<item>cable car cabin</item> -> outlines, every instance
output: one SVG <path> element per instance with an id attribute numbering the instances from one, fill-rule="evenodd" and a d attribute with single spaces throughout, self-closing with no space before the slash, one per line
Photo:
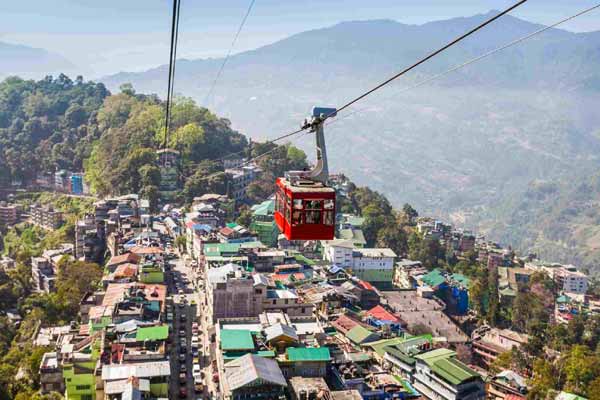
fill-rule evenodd
<path id="1" fill-rule="evenodd" d="M 300 178 L 293 182 L 285 178 L 278 178 L 276 182 L 278 188 L 276 193 L 275 212 L 275 220 L 280 230 L 288 240 L 334 240 L 335 220 L 335 190 L 320 182 Z"/>

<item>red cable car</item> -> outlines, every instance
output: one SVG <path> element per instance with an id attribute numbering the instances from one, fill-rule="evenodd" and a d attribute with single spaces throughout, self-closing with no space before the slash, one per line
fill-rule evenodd
<path id="1" fill-rule="evenodd" d="M 337 109 L 314 107 L 311 121 L 306 121 L 304 126 L 311 129 L 316 134 L 317 150 L 317 163 L 314 169 L 309 171 L 288 171 L 284 177 L 278 178 L 276 182 L 277 187 L 274 216 L 279 229 L 288 240 L 330 240 L 334 239 L 336 210 L 335 203 L 335 190 L 327 186 L 328 172 L 327 158 L 324 138 L 323 123 L 328 117 L 335 116 Z"/>

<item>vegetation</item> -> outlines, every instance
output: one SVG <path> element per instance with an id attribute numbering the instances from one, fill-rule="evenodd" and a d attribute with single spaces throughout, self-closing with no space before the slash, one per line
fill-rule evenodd
<path id="1" fill-rule="evenodd" d="M 84 82 L 81 76 L 74 81 L 61 74 L 57 79 L 49 76 L 40 81 L 24 80 L 15 77 L 7 79 L 0 83 L 0 185 L 8 183 L 12 180 L 19 180 L 26 183 L 33 181 L 39 172 L 52 171 L 56 168 L 64 168 L 72 170 L 82 170 L 83 160 L 89 156 L 90 144 L 99 137 L 100 133 L 95 122 L 95 117 L 104 100 L 110 94 L 103 84 L 91 82 Z"/>

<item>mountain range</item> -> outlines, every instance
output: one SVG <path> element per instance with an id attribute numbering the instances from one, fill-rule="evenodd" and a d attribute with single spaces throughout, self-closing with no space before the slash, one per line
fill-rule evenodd
<path id="1" fill-rule="evenodd" d="M 0 42 L 0 79 L 12 75 L 17 75 L 23 78 L 40 78 L 46 75 L 57 75 L 61 73 L 76 73 L 76 67 L 73 63 L 62 56 L 43 49 L 20 45 Z"/>

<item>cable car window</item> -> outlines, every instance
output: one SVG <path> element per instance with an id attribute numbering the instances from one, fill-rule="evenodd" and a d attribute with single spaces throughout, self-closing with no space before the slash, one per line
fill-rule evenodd
<path id="1" fill-rule="evenodd" d="M 301 217 L 302 219 L 302 212 L 297 210 L 294 210 L 292 214 L 292 226 L 295 226 L 301 224 L 302 222 Z"/>
<path id="2" fill-rule="evenodd" d="M 302 210 L 303 208 L 302 199 L 293 199 L 294 209 L 298 210 Z"/>
<path id="3" fill-rule="evenodd" d="M 334 224 L 333 212 L 331 211 L 326 211 L 324 212 L 323 223 L 326 225 L 330 225 L 330 226 Z"/>
<path id="4" fill-rule="evenodd" d="M 324 201 L 324 209 L 329 210 L 334 209 L 334 200 L 330 199 L 328 199 Z"/>
<path id="5" fill-rule="evenodd" d="M 305 216 L 305 223 L 308 224 L 320 224 L 321 222 L 321 211 L 306 211 Z"/>
<path id="6" fill-rule="evenodd" d="M 305 208 L 308 210 L 318 210 L 322 209 L 322 201 L 320 200 L 308 200 L 307 199 Z"/>

